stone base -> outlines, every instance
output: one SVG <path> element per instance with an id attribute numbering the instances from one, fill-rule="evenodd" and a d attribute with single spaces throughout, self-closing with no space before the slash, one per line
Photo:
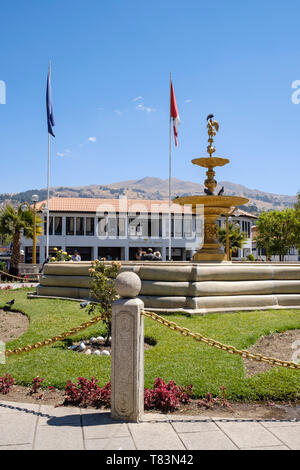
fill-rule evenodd
<path id="1" fill-rule="evenodd" d="M 207 263 L 212 262 L 210 263 L 222 262 L 227 261 L 227 255 L 224 253 L 206 253 L 206 252 L 202 250 L 196 253 L 195 253 L 193 257 L 193 261 L 203 262 Z"/>
<path id="2" fill-rule="evenodd" d="M 300 308 L 300 264 L 268 263 L 229 263 L 225 261 L 214 263 L 202 261 L 192 262 L 122 262 L 121 271 L 132 271 L 139 275 L 142 282 L 140 297 L 148 310 L 157 310 L 164 312 L 184 311 L 189 313 L 202 314 L 211 312 L 275 308 Z M 41 296 L 65 297 L 77 299 L 88 299 L 90 295 L 89 285 L 90 279 L 89 273 L 90 263 L 52 263 L 45 265 L 43 274 L 40 279 L 40 284 L 37 288 L 37 294 Z"/>

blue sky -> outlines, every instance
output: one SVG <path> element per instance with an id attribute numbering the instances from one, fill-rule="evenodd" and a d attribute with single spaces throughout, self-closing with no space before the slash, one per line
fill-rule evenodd
<path id="1" fill-rule="evenodd" d="M 51 140 L 51 185 L 56 186 L 73 186 L 110 183 L 147 176 L 168 177 L 169 74 L 171 70 L 181 121 L 177 147 L 173 152 L 173 175 L 178 178 L 198 182 L 204 181 L 204 171 L 189 162 L 193 158 L 205 155 L 207 142 L 205 119 L 210 112 L 220 121 L 220 131 L 216 139 L 216 155 L 231 158 L 231 164 L 217 170 L 216 179 L 233 181 L 253 188 L 284 194 L 295 194 L 300 188 L 300 106 L 292 103 L 292 82 L 300 79 L 299 21 L 300 5 L 298 1 L 253 0 L 249 2 L 223 1 L 204 2 L 199 0 L 179 1 L 109 0 L 2 0 L 0 10 L 0 79 L 6 83 L 6 104 L 0 104 L 0 150 L 1 166 L 0 193 L 46 187 L 47 143 L 45 93 L 48 62 L 52 60 L 52 83 L 56 138 Z"/>

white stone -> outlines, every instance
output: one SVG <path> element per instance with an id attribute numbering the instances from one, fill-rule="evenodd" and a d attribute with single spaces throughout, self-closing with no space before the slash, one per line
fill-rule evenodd
<path id="1" fill-rule="evenodd" d="M 102 336 L 100 336 L 96 338 L 96 341 L 99 342 L 103 341 L 106 339 Z"/>
<path id="2" fill-rule="evenodd" d="M 96 342 L 98 340 L 94 337 L 90 338 L 90 343 L 92 343 L 92 344 Z"/>
<path id="3" fill-rule="evenodd" d="M 69 350 L 73 350 L 77 349 L 77 345 L 72 345 L 68 347 Z"/>
<path id="4" fill-rule="evenodd" d="M 95 355 L 100 356 L 101 354 L 99 350 L 96 350 L 92 353 Z"/>
<path id="5" fill-rule="evenodd" d="M 86 355 L 90 355 L 91 354 L 91 350 L 89 349 L 88 348 L 85 352 Z"/>
<path id="6" fill-rule="evenodd" d="M 86 349 L 86 346 L 84 342 L 81 342 L 78 348 L 79 351 L 82 351 Z"/>
<path id="7" fill-rule="evenodd" d="M 123 272 L 118 275 L 115 281 L 115 288 L 117 292 L 121 297 L 126 298 L 133 298 L 137 296 L 140 292 L 141 288 L 141 281 L 139 277 L 136 273 L 128 271 L 129 272 Z"/>
<path id="8" fill-rule="evenodd" d="M 106 350 L 103 350 L 101 353 L 101 355 L 108 356 L 110 356 L 110 352 Z"/>

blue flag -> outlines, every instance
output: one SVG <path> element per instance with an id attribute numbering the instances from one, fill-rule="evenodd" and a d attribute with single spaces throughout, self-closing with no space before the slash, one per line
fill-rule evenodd
<path id="1" fill-rule="evenodd" d="M 50 67 L 49 69 L 47 81 L 46 102 L 47 113 L 48 133 L 55 137 L 54 130 L 53 132 L 53 128 L 55 125 L 54 116 L 52 102 L 52 93 L 51 86 L 50 71 Z"/>

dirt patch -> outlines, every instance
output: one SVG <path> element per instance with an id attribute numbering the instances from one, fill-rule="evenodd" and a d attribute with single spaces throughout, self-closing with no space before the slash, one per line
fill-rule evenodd
<path id="1" fill-rule="evenodd" d="M 280 333 L 276 333 L 266 336 L 261 337 L 256 344 L 247 349 L 250 353 L 259 353 L 265 356 L 276 358 L 287 361 L 292 361 L 292 356 L 295 351 L 292 346 L 297 340 L 300 341 L 300 329 L 292 330 Z M 264 372 L 275 366 L 273 366 L 262 362 L 253 361 L 248 359 L 243 359 L 246 375 L 248 377 Z"/>
<path id="2" fill-rule="evenodd" d="M 12 311 L 8 311 L 0 310 L 0 340 L 6 343 L 21 336 L 29 327 L 29 320 L 27 316 L 21 313 Z"/>
<path id="3" fill-rule="evenodd" d="M 181 415 L 190 416 L 227 418 L 268 419 L 300 420 L 300 403 L 285 403 L 281 402 L 277 403 L 252 403 L 230 402 L 231 407 L 224 407 L 220 405 L 214 405 L 213 409 L 208 409 L 198 406 L 198 400 L 192 400 L 188 405 L 182 406 L 175 412 L 171 414 L 176 420 Z M 9 394 L 5 395 L 0 394 L 0 402 L 5 402 L 32 403 L 56 406 L 61 406 L 64 401 L 64 391 L 60 390 L 52 391 L 44 390 L 32 395 L 30 393 L 30 388 L 16 385 Z M 147 414 L 157 413 L 157 411 L 153 410 Z"/>

